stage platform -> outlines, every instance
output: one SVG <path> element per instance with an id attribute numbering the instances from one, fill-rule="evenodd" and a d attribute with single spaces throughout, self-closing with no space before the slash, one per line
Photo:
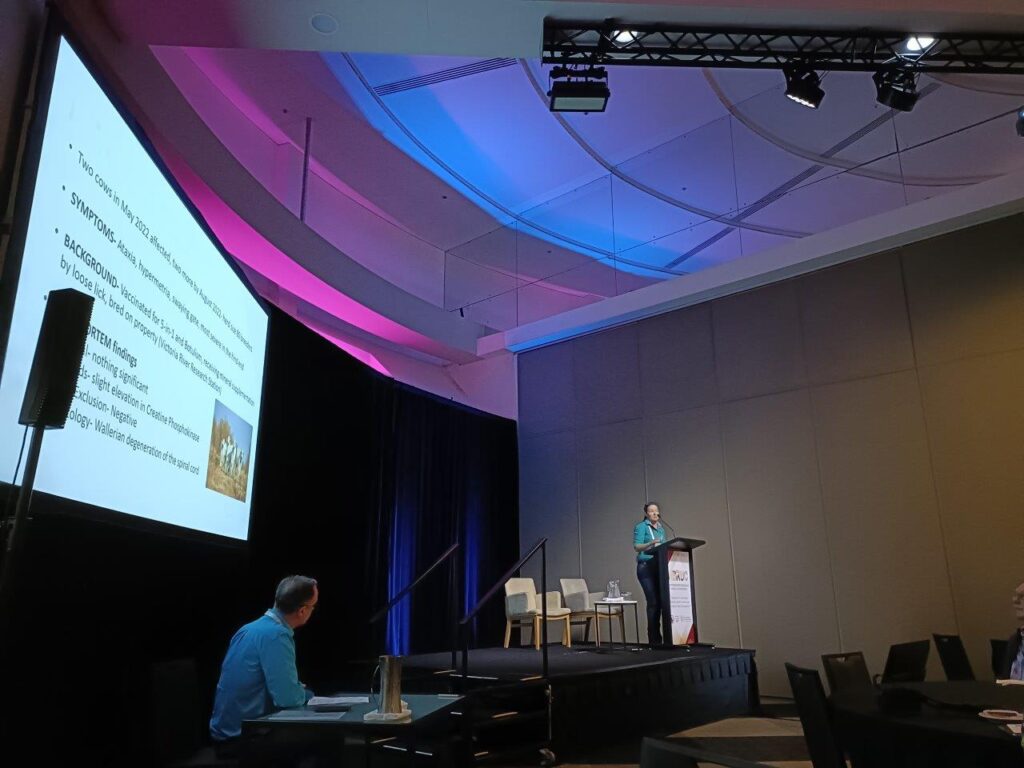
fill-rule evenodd
<path id="1" fill-rule="evenodd" d="M 752 714 L 758 707 L 757 676 L 753 650 L 705 647 L 633 650 L 603 647 L 598 653 L 591 644 L 565 648 L 560 645 L 549 646 L 549 675 L 552 698 L 552 738 L 555 751 L 561 756 L 594 744 L 596 740 L 612 741 L 633 735 L 653 735 L 666 734 L 727 717 Z M 469 653 L 468 673 L 474 686 L 534 683 L 542 671 L 542 653 L 530 647 L 472 649 Z M 451 672 L 451 653 L 411 655 L 403 658 L 403 678 L 413 685 L 428 685 Z"/>

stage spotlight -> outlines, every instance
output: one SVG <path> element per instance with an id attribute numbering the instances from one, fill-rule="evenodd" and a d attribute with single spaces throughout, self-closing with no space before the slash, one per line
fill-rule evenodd
<path id="1" fill-rule="evenodd" d="M 636 41 L 639 36 L 638 33 L 632 30 L 624 29 L 622 30 L 617 30 L 612 34 L 612 39 L 615 44 L 623 46 L 628 45 Z"/>
<path id="2" fill-rule="evenodd" d="M 1017 135 L 1024 138 L 1024 106 L 1017 109 L 1016 129 Z"/>
<path id="3" fill-rule="evenodd" d="M 798 64 L 784 66 L 783 70 L 786 81 L 785 95 L 793 101 L 803 106 L 813 109 L 817 109 L 824 97 L 824 92 L 820 86 L 820 78 L 809 66 Z"/>
<path id="4" fill-rule="evenodd" d="M 912 71 L 903 69 L 878 70 L 872 77 L 876 88 L 878 102 L 897 111 L 910 112 L 914 107 L 918 98 L 918 94 L 916 90 L 916 76 Z"/>
<path id="5" fill-rule="evenodd" d="M 920 35 L 918 36 L 912 36 L 908 37 L 904 44 L 906 50 L 911 53 L 918 54 L 925 51 L 935 43 L 935 38 L 927 35 Z"/>
<path id="6" fill-rule="evenodd" d="M 550 75 L 553 79 L 548 95 L 550 112 L 605 112 L 610 93 L 607 83 L 607 71 L 602 67 L 593 67 L 577 70 L 561 67 L 552 68 Z"/>
<path id="7" fill-rule="evenodd" d="M 599 81 L 557 81 L 552 84 L 551 89 L 548 93 L 550 101 L 549 106 L 551 112 L 601 112 L 605 111 L 610 92 L 606 83 Z"/>

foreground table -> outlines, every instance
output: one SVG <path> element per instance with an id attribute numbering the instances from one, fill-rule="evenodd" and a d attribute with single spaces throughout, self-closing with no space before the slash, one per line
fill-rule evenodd
<path id="1" fill-rule="evenodd" d="M 340 712 L 322 712 L 306 707 L 284 710 L 257 719 L 244 721 L 242 731 L 242 765 L 251 764 L 267 751 L 294 748 L 297 753 L 305 746 L 320 750 L 339 751 L 347 736 L 361 737 L 369 764 L 371 743 L 397 736 L 403 737 L 404 750 L 412 760 L 415 755 L 418 743 L 427 735 L 448 729 L 450 724 L 448 716 L 463 699 L 453 695 L 405 694 L 400 698 L 407 703 L 411 712 L 411 719 L 404 722 L 368 722 L 363 720 L 363 715 L 377 708 L 374 703 L 355 704 L 349 710 Z M 340 693 L 336 696 L 358 696 L 366 694 Z"/>
<path id="2" fill-rule="evenodd" d="M 833 713 L 840 742 L 856 768 L 887 768 L 891 766 L 911 766 L 915 768 L 1024 768 L 1024 755 L 1019 736 L 1011 735 L 1003 725 L 980 718 L 978 712 L 987 709 L 1011 709 L 1024 712 L 1024 687 L 1001 687 L 992 682 L 973 681 L 896 684 L 884 687 L 902 689 L 918 694 L 923 701 L 919 712 L 883 712 L 876 694 L 855 692 L 839 692 L 832 697 Z"/>

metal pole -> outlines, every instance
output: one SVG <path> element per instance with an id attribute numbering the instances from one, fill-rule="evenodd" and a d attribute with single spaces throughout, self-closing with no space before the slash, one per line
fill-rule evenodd
<path id="1" fill-rule="evenodd" d="M 305 123 L 305 140 L 303 158 L 302 181 L 300 203 L 300 221 L 305 221 L 306 215 L 306 209 L 308 178 L 311 149 L 310 143 L 311 133 L 312 119 L 307 117 Z"/>
<path id="2" fill-rule="evenodd" d="M 547 602 L 546 539 L 541 547 L 542 565 L 542 633 L 542 670 L 543 678 L 547 681 L 549 668 L 548 659 L 548 625 Z"/>
<path id="3" fill-rule="evenodd" d="M 8 631 L 13 624 L 11 613 L 12 609 L 14 580 L 19 555 L 27 526 L 28 515 L 44 430 L 44 428 L 35 425 L 30 443 L 22 482 L 18 495 L 14 516 L 7 538 L 2 573 L 0 573 L 0 631 L 0 636 L 10 637 Z"/>
<path id="4" fill-rule="evenodd" d="M 468 676 L 468 634 L 465 623 L 462 626 L 462 638 L 463 642 L 462 653 L 462 685 L 461 692 L 464 692 Z"/>
<path id="5" fill-rule="evenodd" d="M 457 668 L 457 660 L 456 660 L 458 641 L 458 612 L 457 607 L 458 597 L 459 555 L 461 555 L 461 545 L 456 554 L 451 558 L 450 565 L 450 587 L 449 592 L 451 631 L 451 663 L 450 665 L 453 670 Z"/>

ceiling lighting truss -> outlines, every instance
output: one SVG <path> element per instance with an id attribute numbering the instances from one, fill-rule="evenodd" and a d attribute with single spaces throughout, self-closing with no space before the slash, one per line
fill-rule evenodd
<path id="1" fill-rule="evenodd" d="M 970 34 L 928 34 L 861 31 L 832 31 L 677 27 L 665 25 L 627 24 L 621 21 L 573 22 L 546 19 L 544 33 L 543 62 L 551 64 L 626 65 L 779 69 L 795 61 L 818 71 L 876 71 L 900 66 L 918 72 L 1024 74 L 1024 35 Z"/>

